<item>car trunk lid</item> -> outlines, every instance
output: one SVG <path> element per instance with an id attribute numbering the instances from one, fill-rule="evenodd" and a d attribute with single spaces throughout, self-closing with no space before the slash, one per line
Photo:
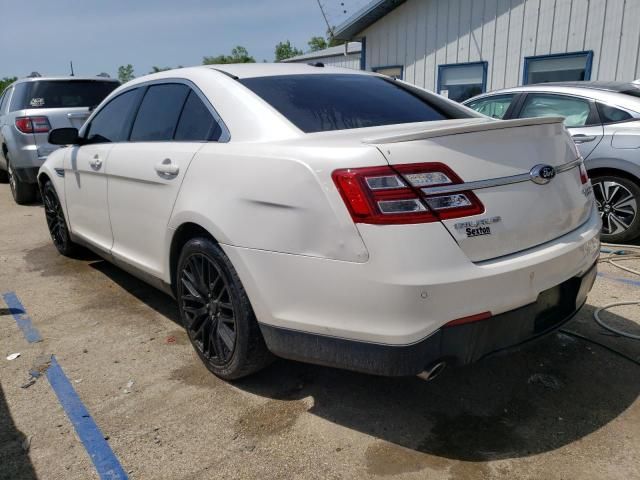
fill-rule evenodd
<path id="1" fill-rule="evenodd" d="M 472 191 L 485 208 L 482 213 L 466 217 L 442 219 L 442 223 L 471 261 L 479 262 L 507 255 L 539 245 L 559 237 L 577 228 L 588 218 L 593 202 L 589 186 L 584 184 L 580 169 L 581 161 L 559 118 L 532 118 L 507 121 L 477 122 L 454 121 L 450 123 L 440 122 L 432 127 L 367 138 L 363 142 L 377 146 L 391 166 L 436 162 L 444 164 L 461 178 L 463 185 L 444 185 L 420 189 L 427 198 L 467 191 Z"/>

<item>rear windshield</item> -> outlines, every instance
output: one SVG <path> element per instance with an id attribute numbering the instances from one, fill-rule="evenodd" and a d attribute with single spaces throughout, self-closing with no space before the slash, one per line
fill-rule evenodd
<path id="1" fill-rule="evenodd" d="M 288 75 L 250 78 L 238 80 L 271 105 L 301 130 L 307 133 L 417 122 L 443 120 L 450 117 L 425 100 L 389 80 L 373 76 L 341 74 L 312 74 L 310 75 Z"/>
<path id="2" fill-rule="evenodd" d="M 120 85 L 116 81 L 70 80 L 41 80 L 43 81 L 27 82 L 17 84 L 11 107 L 12 111 L 24 109 L 48 108 L 95 107 L 112 91 Z"/>

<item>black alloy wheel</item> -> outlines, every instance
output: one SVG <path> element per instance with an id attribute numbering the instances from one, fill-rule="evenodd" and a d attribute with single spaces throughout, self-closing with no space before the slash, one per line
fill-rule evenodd
<path id="1" fill-rule="evenodd" d="M 77 245 L 71 240 L 61 204 L 53 186 L 50 180 L 44 184 L 42 191 L 42 196 L 47 224 L 54 245 L 60 253 L 66 256 L 70 256 L 77 249 Z"/>
<path id="2" fill-rule="evenodd" d="M 176 295 L 178 300 L 180 315 L 191 342 L 198 355 L 208 369 L 221 378 L 231 380 L 246 376 L 261 369 L 271 362 L 272 357 L 265 344 L 248 297 L 232 264 L 219 245 L 207 238 L 194 238 L 186 243 L 181 252 L 176 272 Z"/>
<path id="3" fill-rule="evenodd" d="M 181 272 L 180 280 L 183 287 L 180 299 L 188 331 L 196 348 L 207 361 L 216 366 L 222 366 L 228 363 L 235 349 L 236 341 L 236 323 L 234 310 L 230 297 L 228 282 L 211 259 L 202 253 L 194 253 L 187 258 Z"/>

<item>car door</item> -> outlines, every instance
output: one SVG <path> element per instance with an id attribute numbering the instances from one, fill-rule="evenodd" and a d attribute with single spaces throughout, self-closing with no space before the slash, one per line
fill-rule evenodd
<path id="1" fill-rule="evenodd" d="M 205 97 L 188 83 L 179 83 L 175 81 L 151 84 L 145 94 L 132 127 L 129 143 L 115 145 L 110 154 L 107 170 L 109 177 L 108 195 L 110 216 L 114 239 L 112 253 L 114 258 L 142 272 L 158 278 L 162 277 L 167 253 L 165 246 L 168 222 L 182 181 L 192 159 L 205 141 L 218 140 L 222 131 Z"/>
<path id="2" fill-rule="evenodd" d="M 600 124 L 594 101 L 586 98 L 561 94 L 536 92 L 526 94 L 519 111 L 517 118 L 560 116 L 565 118 L 564 123 L 577 146 L 583 158 L 587 158 L 591 154 L 603 137 L 603 126 Z"/>
<path id="3" fill-rule="evenodd" d="M 105 105 L 93 116 L 90 122 L 82 132 L 82 144 L 71 147 L 65 156 L 65 195 L 70 229 L 74 234 L 106 253 L 112 248 L 113 240 L 107 202 L 107 188 L 106 165 L 112 148 L 120 142 L 124 141 L 130 127 L 133 113 L 138 104 L 141 93 L 141 89 L 133 89 L 120 94 Z"/>

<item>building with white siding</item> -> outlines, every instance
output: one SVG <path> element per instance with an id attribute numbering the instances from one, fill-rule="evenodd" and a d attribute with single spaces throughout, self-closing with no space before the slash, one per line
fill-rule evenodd
<path id="1" fill-rule="evenodd" d="M 481 92 L 533 83 L 569 80 L 611 80 L 630 81 L 640 77 L 640 0 L 375 0 L 336 29 L 336 37 L 346 40 L 357 39 L 362 42 L 362 68 L 392 75 L 460 101 Z"/>
<path id="2" fill-rule="evenodd" d="M 296 63 L 311 63 L 320 62 L 327 66 L 332 66 L 349 68 L 354 69 L 362 69 L 361 60 L 361 46 L 360 42 L 348 42 L 348 43 L 309 53 L 283 60 L 283 62 Z"/>

